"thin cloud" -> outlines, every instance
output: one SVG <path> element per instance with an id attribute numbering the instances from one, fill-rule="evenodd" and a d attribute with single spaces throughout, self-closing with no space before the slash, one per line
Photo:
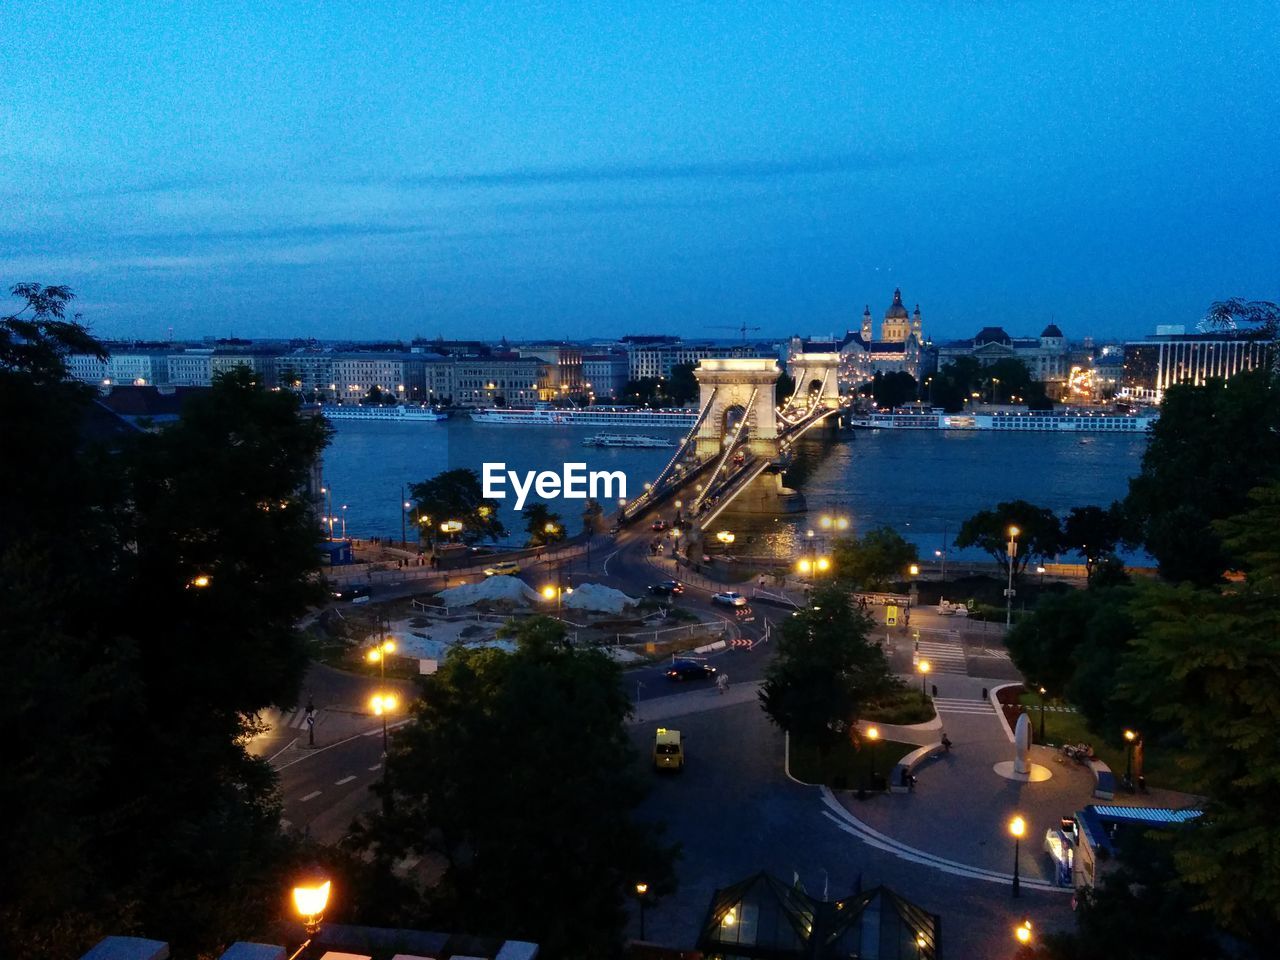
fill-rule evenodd
<path id="1" fill-rule="evenodd" d="M 829 174 L 867 172 L 919 162 L 919 156 L 901 155 L 888 156 L 854 153 L 770 161 L 735 161 L 719 163 L 596 165 L 518 168 L 506 171 L 448 174 L 418 174 L 389 178 L 371 178 L 354 182 L 392 184 L 404 186 L 500 187 L 692 180 L 761 180 Z"/>

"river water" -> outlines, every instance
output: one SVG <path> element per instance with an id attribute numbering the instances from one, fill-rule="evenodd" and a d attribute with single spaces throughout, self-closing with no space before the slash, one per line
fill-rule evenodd
<path id="1" fill-rule="evenodd" d="M 1146 441 L 1141 436 L 1093 434 L 1083 438 L 1067 434 L 883 430 L 856 432 L 836 442 L 804 441 L 787 481 L 806 495 L 809 514 L 733 526 L 741 542 L 752 541 L 746 551 L 789 552 L 824 511 L 849 516 L 856 532 L 887 523 L 918 545 L 922 557 L 931 558 L 966 517 L 999 501 L 1021 498 L 1064 514 L 1072 507 L 1091 504 L 1104 506 L 1125 495 L 1129 478 L 1138 472 Z M 564 462 L 583 462 L 591 470 L 620 470 L 626 473 L 628 496 L 635 496 L 663 467 L 675 449 L 587 448 L 581 442 L 602 430 L 592 427 L 542 427 L 477 424 L 464 415 L 439 423 L 336 422 L 334 439 L 324 458 L 325 482 L 333 489 L 335 515 L 345 503 L 348 534 L 359 537 L 401 537 L 402 487 L 458 466 L 480 470 L 485 462 L 504 462 L 511 471 L 561 470 Z M 511 544 L 523 543 L 523 523 L 510 494 L 501 513 Z M 560 500 L 550 503 L 573 534 L 580 529 L 581 501 Z M 950 550 L 952 558 L 984 559 L 986 554 Z"/>

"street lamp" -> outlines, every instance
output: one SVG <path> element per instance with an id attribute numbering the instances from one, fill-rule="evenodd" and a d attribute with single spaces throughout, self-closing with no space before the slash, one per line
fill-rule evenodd
<path id="1" fill-rule="evenodd" d="M 921 676 L 921 686 L 922 700 L 927 699 L 926 692 L 926 677 L 931 668 L 931 663 L 927 660 L 920 660 L 917 664 L 917 669 Z"/>
<path id="2" fill-rule="evenodd" d="M 1127 762 L 1125 780 L 1126 786 L 1132 788 L 1132 773 L 1134 745 L 1138 735 L 1136 732 L 1130 729 L 1125 729 L 1123 735 L 1126 742 L 1127 752 Z"/>
<path id="3" fill-rule="evenodd" d="M 394 653 L 396 649 L 396 645 L 393 639 L 387 638 L 366 653 L 366 660 L 371 664 L 375 663 L 379 665 L 380 673 L 380 680 L 385 680 L 385 663 L 388 655 Z"/>
<path id="4" fill-rule="evenodd" d="M 1021 530 L 1016 526 L 1010 526 L 1008 531 L 1009 537 L 1007 545 L 1008 569 L 1008 583 L 1006 591 L 1007 608 L 1006 613 L 1006 630 L 1011 626 L 1011 619 L 1012 601 L 1014 594 L 1012 582 L 1015 560 L 1017 553 L 1017 539 Z"/>
<path id="5" fill-rule="evenodd" d="M 450 536 L 452 543 L 454 536 L 463 529 L 463 524 L 457 520 L 447 520 L 440 524 L 440 531 Z"/>
<path id="6" fill-rule="evenodd" d="M 910 577 L 915 577 L 919 575 L 920 571 L 919 565 L 914 563 L 909 566 L 908 570 Z"/>
<path id="7" fill-rule="evenodd" d="M 197 589 L 204 589 L 211 585 L 211 577 L 205 574 L 199 574 L 190 580 L 187 585 L 189 588 L 193 587 Z"/>
<path id="8" fill-rule="evenodd" d="M 876 752 L 877 746 L 880 736 L 880 732 L 877 726 L 871 726 L 866 731 L 866 736 L 871 742 L 871 775 L 872 787 L 874 790 L 877 775 Z"/>
<path id="9" fill-rule="evenodd" d="M 541 589 L 542 596 L 548 601 L 555 600 L 559 612 L 562 608 L 562 599 L 563 595 L 572 594 L 573 591 L 571 587 L 566 588 L 558 585 L 548 585 Z"/>
<path id="10" fill-rule="evenodd" d="M 1032 925 L 1030 919 L 1024 919 L 1022 923 L 1015 927 L 1014 934 L 1015 938 L 1020 945 L 1024 947 L 1029 946 L 1032 940 Z"/>
<path id="11" fill-rule="evenodd" d="M 1046 689 L 1043 685 L 1039 687 L 1040 705 L 1039 742 L 1042 746 L 1045 742 L 1045 705 Z"/>
<path id="12" fill-rule="evenodd" d="M 346 516 L 348 508 L 348 505 L 344 504 L 341 507 L 341 523 L 342 537 L 344 541 L 347 539 L 346 520 Z"/>
<path id="13" fill-rule="evenodd" d="M 1016 898 L 1020 896 L 1020 878 L 1019 874 L 1020 842 L 1026 831 L 1026 824 L 1024 818 L 1020 816 L 1014 816 L 1009 824 L 1009 831 L 1015 840 L 1014 868 L 1012 882 L 1012 896 Z"/>
<path id="14" fill-rule="evenodd" d="M 407 521 L 407 515 L 412 505 L 409 500 L 405 499 L 402 502 L 402 547 L 407 549 L 407 531 L 406 527 Z M 402 498 L 404 495 L 404 487 L 402 484 Z"/>
<path id="15" fill-rule="evenodd" d="M 642 942 L 645 938 L 645 912 L 648 888 L 648 884 L 644 882 L 637 882 L 635 885 L 635 891 L 639 905 L 640 915 L 640 939 Z"/>
<path id="16" fill-rule="evenodd" d="M 797 571 L 804 576 L 808 576 L 812 573 L 813 565 L 810 560 L 802 558 L 797 563 Z"/>
<path id="17" fill-rule="evenodd" d="M 928 942 L 924 932 L 918 932 L 915 939 L 915 944 L 917 947 L 917 959 L 922 958 Z"/>
<path id="18" fill-rule="evenodd" d="M 726 530 L 722 530 L 716 533 L 716 539 L 720 542 L 727 545 L 733 543 L 736 538 L 732 532 Z"/>
<path id="19" fill-rule="evenodd" d="M 375 694 L 369 702 L 374 715 L 381 717 L 382 723 L 383 755 L 386 755 L 388 748 L 388 738 L 387 715 L 396 709 L 398 701 L 395 694 Z"/>
<path id="20" fill-rule="evenodd" d="M 300 885 L 293 887 L 292 896 L 295 909 L 302 921 L 307 938 L 292 955 L 288 960 L 296 960 L 307 948 L 321 927 L 331 888 L 331 881 L 326 880 L 310 885 Z"/>

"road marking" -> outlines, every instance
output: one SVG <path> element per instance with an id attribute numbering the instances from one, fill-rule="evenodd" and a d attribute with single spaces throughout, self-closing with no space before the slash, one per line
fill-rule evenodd
<path id="1" fill-rule="evenodd" d="M 279 756 L 292 748 L 297 742 L 298 738 L 296 737 L 290 741 L 290 743 L 267 759 L 268 764 L 273 763 Z"/>
<path id="2" fill-rule="evenodd" d="M 326 751 L 343 745 L 359 739 L 363 736 L 372 734 L 356 734 L 327 746 L 308 751 L 300 757 L 276 768 L 279 772 L 297 763 Z M 389 730 L 411 722 L 408 718 L 387 726 Z M 379 729 L 373 732 L 380 732 Z"/>
<path id="3" fill-rule="evenodd" d="M 300 802 L 307 802 L 321 795 L 321 791 L 317 790 L 310 793 L 300 798 Z"/>
<path id="4" fill-rule="evenodd" d="M 609 574 L 608 566 L 610 561 L 617 555 L 621 548 L 619 548 L 608 554 L 602 565 L 602 571 L 607 577 Z"/>
<path id="5" fill-rule="evenodd" d="M 335 786 L 340 786 L 355 780 L 357 778 L 353 775 L 349 775 L 345 777 L 336 781 L 335 782 Z"/>
<path id="6" fill-rule="evenodd" d="M 829 808 L 822 814 L 843 831 L 857 838 L 868 845 L 892 854 L 902 859 L 958 876 L 1004 884 L 1012 882 L 1011 875 L 950 860 L 907 845 L 874 829 L 856 817 L 839 803 L 826 787 L 821 789 L 823 804 Z M 1023 878 L 1020 882 L 1023 887 L 1050 892 L 1075 893 L 1072 886 L 1061 887 L 1046 881 Z"/>
<path id="7" fill-rule="evenodd" d="M 382 764 L 378 763 L 373 765 L 368 768 L 370 772 L 377 772 L 382 768 Z"/>
<path id="8" fill-rule="evenodd" d="M 995 714 L 995 709 L 989 701 L 934 697 L 933 701 L 938 713 L 978 715 L 990 716 Z"/>

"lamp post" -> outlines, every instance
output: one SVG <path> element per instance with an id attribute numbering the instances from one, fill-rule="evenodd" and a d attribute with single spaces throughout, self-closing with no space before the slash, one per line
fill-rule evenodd
<path id="1" fill-rule="evenodd" d="M 328 526 L 328 537 L 330 541 L 333 539 L 333 526 L 334 518 L 332 515 L 332 490 L 327 486 L 322 486 L 320 491 L 324 498 L 325 510 L 325 520 Z"/>
<path id="2" fill-rule="evenodd" d="M 1125 729 L 1123 735 L 1126 742 L 1127 761 L 1125 779 L 1126 788 L 1132 789 L 1132 778 L 1133 756 L 1134 744 L 1137 738 L 1137 733 L 1130 729 Z"/>
<path id="3" fill-rule="evenodd" d="M 326 879 L 322 882 L 318 881 L 309 885 L 298 885 L 293 888 L 292 895 L 294 906 L 302 921 L 305 933 L 307 938 L 291 956 L 288 960 L 296 960 L 310 945 L 321 926 L 331 887 L 331 881 Z"/>
<path id="4" fill-rule="evenodd" d="M 385 662 L 388 655 L 395 652 L 396 648 L 395 641 L 388 637 L 366 653 L 366 660 L 371 664 L 375 663 L 379 665 L 380 675 L 380 681 L 385 681 Z"/>
<path id="5" fill-rule="evenodd" d="M 880 732 L 876 726 L 870 726 L 866 732 L 866 736 L 871 742 L 871 784 L 874 790 L 877 776 L 877 761 L 876 751 L 880 736 Z"/>
<path id="6" fill-rule="evenodd" d="M 644 882 L 638 882 L 634 885 L 639 907 L 640 935 L 641 942 L 645 939 L 645 913 L 648 888 L 648 884 Z"/>
<path id="7" fill-rule="evenodd" d="M 927 660 L 920 660 L 917 664 L 917 669 L 921 676 L 921 687 L 922 701 L 927 700 L 926 689 L 926 681 L 927 675 L 931 668 L 931 663 Z"/>
<path id="8" fill-rule="evenodd" d="M 1045 705 L 1046 689 L 1043 685 L 1039 687 L 1040 705 L 1039 742 L 1042 746 L 1045 741 Z"/>
<path id="9" fill-rule="evenodd" d="M 924 956 L 924 951 L 928 943 L 928 940 L 923 932 L 918 932 L 915 939 L 915 944 L 917 947 L 917 960 L 921 960 Z"/>
<path id="10" fill-rule="evenodd" d="M 384 693 L 374 694 L 370 701 L 370 705 L 375 715 L 381 717 L 382 725 L 383 756 L 387 756 L 388 748 L 388 736 L 387 715 L 396 709 L 397 699 L 394 694 Z"/>
<path id="11" fill-rule="evenodd" d="M 1011 626 L 1011 619 L 1012 601 L 1014 594 L 1012 582 L 1017 549 L 1017 539 L 1021 530 L 1016 526 L 1010 526 L 1008 531 L 1009 537 L 1007 545 L 1008 569 L 1008 583 L 1006 591 L 1006 630 Z"/>
<path id="12" fill-rule="evenodd" d="M 440 523 L 440 528 L 441 532 L 450 536 L 450 542 L 455 542 L 455 537 L 463 528 L 461 521 L 453 520 L 448 520 Z"/>
<path id="13" fill-rule="evenodd" d="M 412 505 L 407 498 L 406 487 L 402 484 L 402 513 L 401 517 L 402 533 L 402 548 L 407 549 L 407 514 Z"/>
<path id="14" fill-rule="evenodd" d="M 1009 824 L 1009 832 L 1014 837 L 1015 843 L 1014 865 L 1012 883 L 1012 895 L 1015 899 L 1020 896 L 1020 877 L 1019 873 L 1020 863 L 1020 841 L 1026 830 L 1025 820 L 1020 816 L 1014 816 Z"/>
<path id="15" fill-rule="evenodd" d="M 341 507 L 341 522 L 342 538 L 344 541 L 347 539 L 346 518 L 348 507 L 345 503 Z"/>

